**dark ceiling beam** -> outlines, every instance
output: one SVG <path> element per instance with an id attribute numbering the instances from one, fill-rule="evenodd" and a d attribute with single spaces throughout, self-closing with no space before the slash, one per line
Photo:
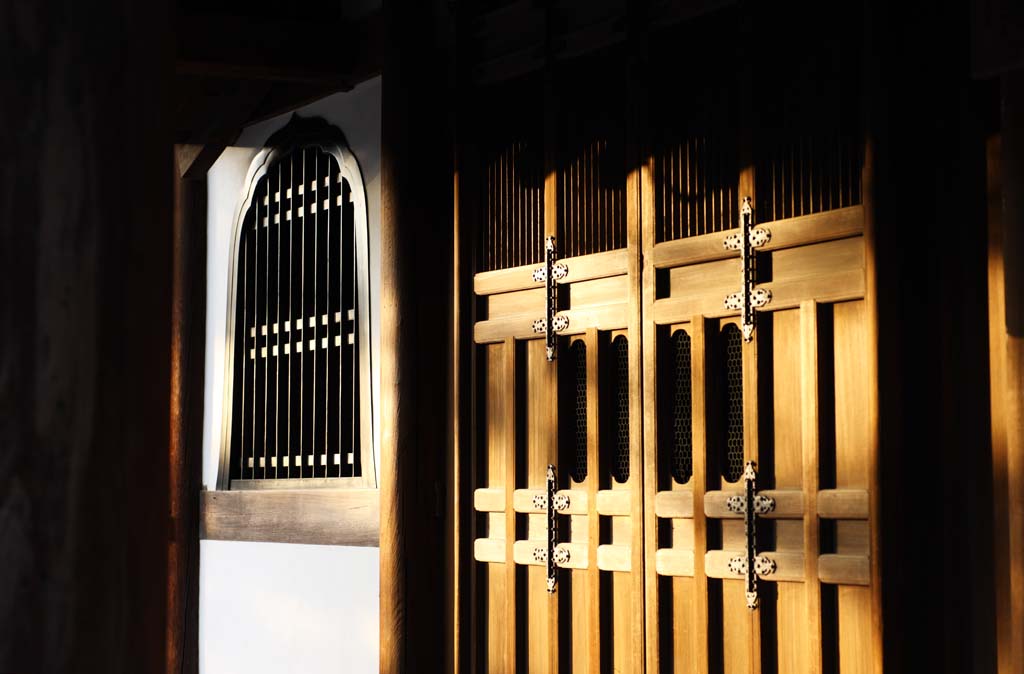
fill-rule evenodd
<path id="1" fill-rule="evenodd" d="M 480 13 L 469 18 L 471 53 L 474 60 L 471 79 L 478 84 L 502 81 L 541 69 L 544 63 L 544 14 L 535 0 L 519 0 L 498 9 Z M 553 11 L 551 54 L 556 60 L 572 59 L 624 41 L 628 33 L 627 14 L 629 5 L 618 0 L 597 0 L 586 5 L 590 20 L 578 21 L 573 0 L 558 3 Z M 738 0 L 661 0 L 652 3 L 646 11 L 648 23 L 653 28 L 664 28 L 733 4 Z"/>
<path id="2" fill-rule="evenodd" d="M 230 145 L 236 140 L 242 128 L 252 120 L 254 113 L 273 88 L 272 82 L 229 81 L 218 87 L 196 87 L 194 82 L 183 82 L 180 75 L 176 116 L 175 141 L 180 144 L 192 144 L 212 147 Z"/>
<path id="3" fill-rule="evenodd" d="M 344 90 L 378 73 L 380 69 L 381 24 L 379 11 L 360 18 L 351 20 L 329 19 L 318 21 L 235 15 L 195 13 L 179 16 L 176 72 L 180 75 L 227 79 L 310 84 Z"/>

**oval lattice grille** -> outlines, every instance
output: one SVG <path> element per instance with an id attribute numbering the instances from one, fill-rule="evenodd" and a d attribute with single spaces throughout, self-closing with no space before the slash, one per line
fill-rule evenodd
<path id="1" fill-rule="evenodd" d="M 721 475 L 729 482 L 735 482 L 742 476 L 744 457 L 744 433 L 742 336 L 739 328 L 733 324 L 728 324 L 723 329 L 721 334 L 723 343 L 725 379 L 725 396 L 726 400 L 725 419 L 725 452 Z"/>
<path id="2" fill-rule="evenodd" d="M 610 469 L 613 478 L 620 483 L 628 481 L 630 473 L 630 447 L 629 370 L 628 341 L 626 337 L 620 335 L 612 341 L 610 350 L 611 384 L 610 388 L 613 420 L 610 439 L 611 444 Z"/>
<path id="3" fill-rule="evenodd" d="M 673 377 L 672 404 L 672 436 L 671 455 L 669 464 L 672 475 L 676 482 L 682 484 L 687 482 L 692 474 L 692 389 L 691 366 L 691 339 L 685 330 L 677 330 L 672 337 L 673 364 L 672 373 Z"/>
<path id="4" fill-rule="evenodd" d="M 571 475 L 572 479 L 577 483 L 582 482 L 586 479 L 588 472 L 588 437 L 587 414 L 588 391 L 587 380 L 587 357 L 586 342 L 577 339 L 570 348 L 569 355 L 572 369 L 574 398 L 572 411 L 573 443 L 574 454 Z"/>
<path id="5" fill-rule="evenodd" d="M 357 386 L 353 386 L 357 370 L 354 231 L 350 189 L 334 156 L 315 148 L 297 150 L 272 164 L 257 184 L 249 210 L 243 221 L 238 247 L 235 317 L 231 457 L 231 479 L 255 480 L 299 478 L 351 477 L 360 475 Z"/>

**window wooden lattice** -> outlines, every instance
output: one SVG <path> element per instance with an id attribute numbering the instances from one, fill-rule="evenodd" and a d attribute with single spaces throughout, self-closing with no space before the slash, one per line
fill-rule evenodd
<path id="1" fill-rule="evenodd" d="M 367 310 L 366 289 L 360 275 L 365 273 L 365 209 L 361 181 L 354 191 L 353 176 L 339 160 L 339 148 L 308 145 L 263 156 L 261 167 L 251 179 L 237 234 L 231 336 L 229 446 L 226 469 L 232 487 L 339 485 L 345 482 L 368 486 L 375 483 L 367 408 L 368 380 L 367 327 L 361 312 Z"/>

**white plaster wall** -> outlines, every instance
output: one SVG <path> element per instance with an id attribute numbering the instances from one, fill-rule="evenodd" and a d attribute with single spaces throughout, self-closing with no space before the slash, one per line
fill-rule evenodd
<path id="1" fill-rule="evenodd" d="M 209 674 L 300 672 L 307 674 L 334 672 L 357 673 L 378 671 L 379 549 L 202 541 L 200 555 L 200 673 Z M 203 484 L 215 489 L 220 451 L 230 240 L 248 165 L 268 137 L 289 121 L 290 113 L 246 128 L 233 148 L 227 148 L 208 173 L 208 235 L 205 421 L 203 447 Z M 372 370 L 372 407 L 375 447 L 379 447 L 379 375 L 380 185 L 380 141 L 381 81 L 378 77 L 343 93 L 335 94 L 297 110 L 299 115 L 322 117 L 343 131 L 362 171 L 367 196 Z"/>

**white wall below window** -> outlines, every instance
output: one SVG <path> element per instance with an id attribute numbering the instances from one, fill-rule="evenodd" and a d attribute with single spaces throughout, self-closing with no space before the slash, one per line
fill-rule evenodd
<path id="1" fill-rule="evenodd" d="M 379 671 L 379 549 L 364 548 L 202 541 L 200 553 L 200 674 L 309 674 L 328 673 L 360 674 Z M 216 488 L 220 452 L 230 243 L 247 169 L 266 139 L 289 121 L 290 113 L 246 128 L 233 148 L 227 148 L 208 173 L 208 237 L 205 419 L 203 449 L 203 482 L 209 490 Z M 302 116 L 321 117 L 342 130 L 362 170 L 367 201 L 373 401 L 373 416 L 377 418 L 379 397 L 380 163 L 381 80 L 378 76 L 349 91 L 327 97 L 297 111 Z M 374 424 L 375 446 L 379 446 L 379 423 Z"/>
<path id="2" fill-rule="evenodd" d="M 379 671 L 379 549 L 366 548 L 202 541 L 201 550 L 200 584 L 201 588 L 200 670 L 201 674 L 260 674 L 264 673 L 327 674 L 359 674 Z"/>

